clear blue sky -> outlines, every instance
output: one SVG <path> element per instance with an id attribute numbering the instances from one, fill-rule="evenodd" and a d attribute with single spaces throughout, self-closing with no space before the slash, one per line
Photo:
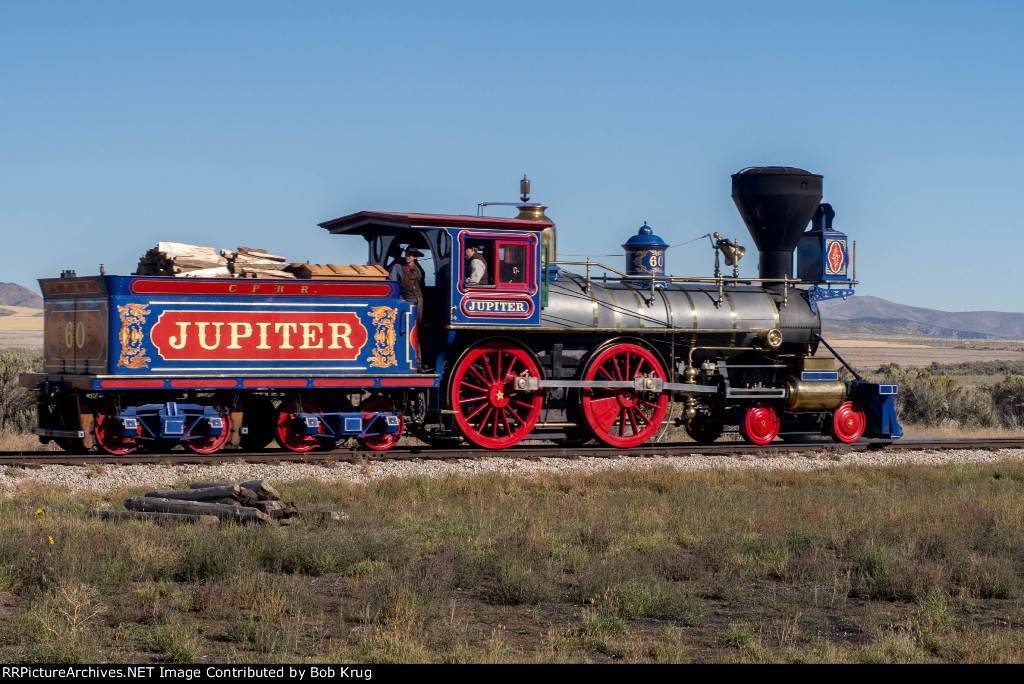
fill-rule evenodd
<path id="1" fill-rule="evenodd" d="M 363 209 L 473 214 L 479 201 L 515 201 L 523 172 L 558 225 L 560 253 L 621 254 L 620 246 L 645 220 L 672 245 L 714 230 L 737 238 L 751 250 L 740 272 L 756 276 L 756 254 L 730 197 L 730 175 L 749 165 L 792 165 L 824 175 L 825 199 L 837 209 L 836 226 L 858 242 L 859 293 L 942 310 L 1024 311 L 1022 184 L 1024 157 L 1024 2 L 864 2 L 447 2 L 0 2 L 0 233 L 4 250 L 0 279 L 36 288 L 35 280 L 73 267 L 79 274 L 132 272 L 142 254 L 162 239 L 224 247 L 257 246 L 302 262 L 363 263 L 364 242 L 328 235 L 316 223 Z M 670 251 L 667 270 L 676 275 L 709 275 L 713 256 L 704 241 Z"/>

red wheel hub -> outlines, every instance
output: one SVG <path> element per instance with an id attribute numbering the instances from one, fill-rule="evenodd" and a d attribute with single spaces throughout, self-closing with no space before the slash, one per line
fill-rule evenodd
<path id="1" fill-rule="evenodd" d="M 867 421 L 865 412 L 856 402 L 848 401 L 840 405 L 836 410 L 833 417 L 832 430 L 833 437 L 838 441 L 845 443 L 854 443 L 863 436 L 866 428 Z"/>
<path id="2" fill-rule="evenodd" d="M 590 429 L 598 439 L 612 446 L 626 448 L 642 444 L 654 436 L 661 424 L 667 411 L 668 395 L 664 392 L 638 392 L 632 387 L 591 387 L 581 392 L 583 410 Z M 640 345 L 624 343 L 611 346 L 599 353 L 588 365 L 583 378 L 587 381 L 630 381 L 643 377 L 659 378 L 664 382 L 666 375 L 661 364 L 653 353 Z"/>
<path id="3" fill-rule="evenodd" d="M 365 446 L 371 449 L 384 451 L 391 448 L 399 442 L 404 431 L 404 417 L 398 410 L 394 402 L 390 398 L 383 396 L 374 396 L 365 401 L 359 410 L 365 413 L 394 413 L 398 415 L 399 423 L 398 431 L 394 433 L 388 433 L 363 437 L 359 441 Z"/>
<path id="4" fill-rule="evenodd" d="M 540 377 L 539 369 L 530 354 L 511 342 L 491 341 L 470 350 L 461 358 L 453 373 L 450 397 L 458 427 L 468 440 L 484 448 L 495 449 L 507 448 L 519 442 L 531 432 L 539 417 L 543 401 L 543 391 L 532 391 L 516 386 L 528 377 Z"/>
<path id="5" fill-rule="evenodd" d="M 276 439 L 281 446 L 295 452 L 306 452 L 312 450 L 318 445 L 323 426 L 318 423 L 317 434 L 306 434 L 302 414 L 320 414 L 320 408 L 313 402 L 307 399 L 294 399 L 282 405 L 277 415 L 276 426 Z"/>
<path id="6" fill-rule="evenodd" d="M 745 439 L 755 444 L 764 445 L 773 441 L 778 434 L 780 426 L 779 416 L 775 408 L 769 404 L 763 402 L 755 404 L 747 410 L 744 416 L 742 427 Z"/>
<path id="7" fill-rule="evenodd" d="M 503 380 L 493 383 L 488 390 L 488 397 L 491 405 L 497 408 L 504 408 L 509 404 L 510 400 L 508 382 Z"/>

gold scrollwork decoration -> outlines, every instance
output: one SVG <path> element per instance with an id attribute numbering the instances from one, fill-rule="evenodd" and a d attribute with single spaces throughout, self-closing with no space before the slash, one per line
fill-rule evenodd
<path id="1" fill-rule="evenodd" d="M 635 271 L 641 273 L 654 273 L 658 265 L 659 252 L 652 250 L 639 250 L 634 253 L 633 260 L 633 266 Z"/>
<path id="2" fill-rule="evenodd" d="M 376 329 L 374 335 L 375 347 L 370 357 L 369 367 L 386 368 L 398 364 L 394 348 L 397 340 L 397 336 L 394 329 L 394 325 L 399 311 L 393 307 L 380 306 L 371 308 L 370 312 Z"/>
<path id="3" fill-rule="evenodd" d="M 121 344 L 121 351 L 118 365 L 131 369 L 146 368 L 151 359 L 144 355 L 145 351 L 142 345 L 145 335 L 143 331 L 147 316 L 151 313 L 144 304 L 130 303 L 118 307 L 121 324 L 119 336 Z"/>

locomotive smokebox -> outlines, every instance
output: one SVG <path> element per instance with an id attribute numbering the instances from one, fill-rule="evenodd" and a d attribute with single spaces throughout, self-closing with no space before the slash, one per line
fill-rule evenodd
<path id="1" fill-rule="evenodd" d="M 822 199 L 822 176 L 793 167 L 757 167 L 745 169 L 732 176 L 732 197 L 759 251 L 759 277 L 763 279 L 779 279 L 793 276 L 793 254 L 802 234 Z"/>

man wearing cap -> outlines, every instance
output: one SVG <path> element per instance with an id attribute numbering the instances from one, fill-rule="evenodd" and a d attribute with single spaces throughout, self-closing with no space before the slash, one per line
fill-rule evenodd
<path id="1" fill-rule="evenodd" d="M 473 246 L 467 246 L 465 250 L 466 264 L 466 274 L 465 282 L 466 286 L 489 285 L 489 280 L 487 273 L 487 263 L 479 247 Z"/>
<path id="2" fill-rule="evenodd" d="M 389 271 L 389 279 L 400 284 L 403 301 L 416 302 L 416 320 L 418 324 L 422 316 L 424 299 L 421 285 L 424 278 L 423 270 L 416 260 L 424 254 L 416 248 L 409 247 L 404 251 L 404 261 L 396 262 Z"/>

